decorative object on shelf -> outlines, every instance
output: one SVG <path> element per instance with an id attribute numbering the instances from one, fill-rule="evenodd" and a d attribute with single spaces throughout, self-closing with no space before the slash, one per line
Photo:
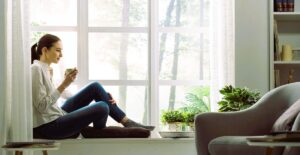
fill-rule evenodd
<path id="1" fill-rule="evenodd" d="M 222 100 L 217 104 L 220 106 L 219 111 L 220 112 L 239 111 L 248 108 L 257 102 L 260 98 L 260 93 L 255 91 L 252 91 L 247 88 L 235 88 L 230 85 L 229 86 L 225 86 L 224 88 L 220 90 L 220 92 L 223 96 Z"/>
<path id="2" fill-rule="evenodd" d="M 294 70 L 295 69 L 290 69 L 289 72 L 288 79 L 288 83 L 290 83 L 294 82 L 294 76 L 293 78 Z"/>
<path id="3" fill-rule="evenodd" d="M 278 69 L 274 70 L 274 74 L 275 86 L 276 87 L 280 86 L 280 71 L 281 70 Z"/>
<path id="4" fill-rule="evenodd" d="M 290 44 L 285 44 L 283 45 L 282 46 L 282 61 L 292 61 L 293 57 L 292 48 Z"/>
<path id="5" fill-rule="evenodd" d="M 293 60 L 296 61 L 300 61 L 300 48 L 296 48 L 292 50 L 293 54 Z"/>

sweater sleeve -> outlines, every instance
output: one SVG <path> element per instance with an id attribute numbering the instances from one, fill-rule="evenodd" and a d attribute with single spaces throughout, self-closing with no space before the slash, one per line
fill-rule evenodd
<path id="1" fill-rule="evenodd" d="M 37 66 L 32 66 L 31 70 L 32 74 L 32 92 L 33 106 L 41 113 L 46 113 L 51 106 L 56 103 L 60 95 L 59 91 L 56 89 L 52 89 L 55 91 L 49 92 L 47 92 L 46 85 L 44 78 L 46 78 L 46 77 L 43 73 L 42 68 L 41 68 Z"/>

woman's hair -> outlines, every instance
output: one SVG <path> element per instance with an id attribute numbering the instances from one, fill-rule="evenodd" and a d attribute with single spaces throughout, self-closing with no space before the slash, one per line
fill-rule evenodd
<path id="1" fill-rule="evenodd" d="M 34 60 L 39 60 L 41 55 L 42 55 L 42 48 L 45 47 L 48 49 L 52 47 L 54 43 L 58 42 L 59 40 L 60 42 L 60 38 L 57 37 L 57 36 L 49 34 L 45 34 L 47 35 L 42 36 L 38 42 L 39 43 L 35 43 L 31 48 L 31 63 L 32 65 Z"/>

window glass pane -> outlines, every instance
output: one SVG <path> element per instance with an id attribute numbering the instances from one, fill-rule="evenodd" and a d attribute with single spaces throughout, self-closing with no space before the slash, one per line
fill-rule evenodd
<path id="1" fill-rule="evenodd" d="M 31 0 L 30 7 L 31 21 L 31 25 L 36 26 L 49 26 L 53 25 L 58 26 L 76 26 L 77 24 L 77 1 L 75 0 Z"/>
<path id="2" fill-rule="evenodd" d="M 56 80 L 61 81 L 64 76 L 64 72 L 66 68 L 72 68 L 77 67 L 77 33 L 75 32 L 32 32 L 31 35 L 31 39 L 32 45 L 38 41 L 43 35 L 49 33 L 58 36 L 61 40 L 63 45 L 63 49 L 62 52 L 63 56 L 60 60 L 58 64 L 52 64 L 53 70 L 54 68 L 54 80 Z M 79 74 L 80 76 L 80 72 L 79 70 Z"/>
<path id="3" fill-rule="evenodd" d="M 185 1 L 165 0 L 159 0 L 159 17 L 160 25 L 164 27 L 173 26 L 181 26 L 194 27 L 203 26 L 208 24 L 208 16 L 204 16 L 210 11 L 208 10 L 209 6 L 209 0 L 189 0 Z M 181 16 L 177 16 L 178 13 Z M 176 16 L 177 18 L 177 23 L 176 20 Z"/>
<path id="4" fill-rule="evenodd" d="M 162 111 L 171 110 L 181 110 L 183 111 L 188 109 L 190 111 L 200 111 L 205 112 L 210 111 L 210 106 L 209 97 L 210 91 L 209 86 L 160 86 L 159 89 L 159 103 L 160 113 L 159 115 L 161 119 L 161 117 Z M 160 118 L 160 122 L 161 124 L 161 120 Z"/>
<path id="5" fill-rule="evenodd" d="M 104 88 L 107 92 L 111 93 L 113 97 L 116 101 L 118 106 L 125 112 L 128 117 L 138 122 L 142 122 L 145 123 L 147 119 L 147 116 L 146 111 L 148 102 L 146 99 L 146 91 L 147 87 L 143 86 L 104 86 Z M 111 119 L 109 119 L 108 124 L 109 125 L 116 125 L 117 123 Z"/>
<path id="6" fill-rule="evenodd" d="M 170 33 L 160 33 L 160 43 L 159 76 L 159 80 L 209 80 L 209 62 L 208 43 L 207 45 L 208 40 L 207 35 L 199 34 L 192 34 Z"/>
<path id="7" fill-rule="evenodd" d="M 89 79 L 92 80 L 147 80 L 148 50 L 148 42 L 147 34 L 139 33 L 135 34 L 131 33 L 130 34 L 126 33 L 89 33 Z"/>
<path id="8" fill-rule="evenodd" d="M 100 26 L 105 27 L 120 27 L 124 26 L 141 27 L 146 27 L 148 22 L 148 15 L 147 0 L 89 0 L 89 26 L 94 27 Z"/>

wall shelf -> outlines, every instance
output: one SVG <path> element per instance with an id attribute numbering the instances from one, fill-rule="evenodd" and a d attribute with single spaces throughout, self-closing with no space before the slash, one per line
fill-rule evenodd
<path id="1" fill-rule="evenodd" d="M 293 61 L 279 61 L 283 58 L 278 58 L 279 55 L 282 55 L 283 46 L 286 45 L 285 47 L 289 46 L 292 50 L 299 49 L 300 43 L 300 28 L 299 30 L 300 24 L 300 0 L 294 0 L 294 12 L 280 12 L 274 11 L 274 0 L 269 0 L 270 8 L 269 16 L 270 22 L 269 29 L 270 35 L 269 46 L 270 52 L 269 50 L 270 60 L 269 58 L 270 64 L 270 89 L 283 85 L 290 82 L 295 82 L 300 81 L 300 61 L 298 60 L 299 56 L 297 53 L 292 52 L 292 59 L 296 59 Z"/>
<path id="2" fill-rule="evenodd" d="M 273 13 L 274 19 L 275 19 L 279 21 L 299 21 L 300 23 L 300 12 L 275 12 Z"/>
<path id="3" fill-rule="evenodd" d="M 300 61 L 274 61 L 274 64 L 277 65 L 292 65 L 299 64 L 300 66 Z"/>

